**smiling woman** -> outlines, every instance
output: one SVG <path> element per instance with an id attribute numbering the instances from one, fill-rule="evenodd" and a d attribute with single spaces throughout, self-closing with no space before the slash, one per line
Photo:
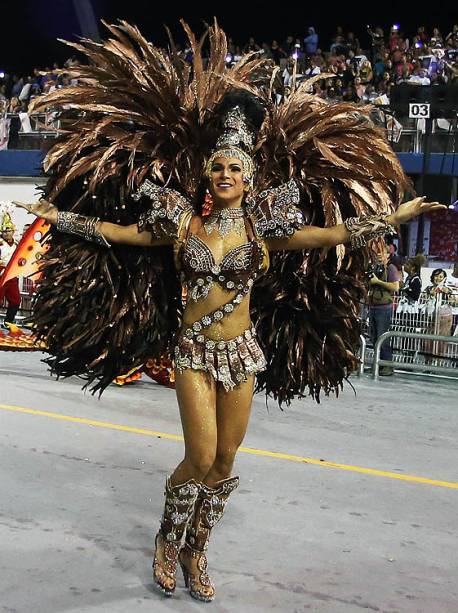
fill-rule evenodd
<path id="1" fill-rule="evenodd" d="M 225 159 L 224 157 L 219 157 L 214 159 L 211 168 L 209 184 L 209 190 L 213 197 L 213 208 L 220 208 L 226 207 L 233 208 L 240 208 L 244 192 L 248 190 L 248 184 L 244 181 L 242 173 L 242 161 L 236 158 Z"/>
<path id="2" fill-rule="evenodd" d="M 57 91 L 34 102 L 34 110 L 56 107 L 69 122 L 67 131 L 47 156 L 46 168 L 51 174 L 42 202 L 24 207 L 55 225 L 48 238 L 51 248 L 45 257 L 35 311 L 36 333 L 49 347 L 51 368 L 60 375 L 84 375 L 101 391 L 117 376 L 148 358 L 173 353 L 177 396 L 185 441 L 184 458 L 166 481 L 165 507 L 156 541 L 152 580 L 166 597 L 175 592 L 178 563 L 193 598 L 212 601 L 216 590 L 208 575 L 206 554 L 211 534 L 240 478 L 231 475 L 234 460 L 248 425 L 255 383 L 283 404 L 309 393 L 314 397 L 341 389 L 342 383 L 358 365 L 359 301 L 364 292 L 361 277 L 368 257 L 382 248 L 381 236 L 395 231 L 393 226 L 439 206 L 419 198 L 399 205 L 409 184 L 393 152 L 365 112 L 348 103 L 330 105 L 307 94 L 307 82 L 278 107 L 273 102 L 271 62 L 246 56 L 216 78 L 215 67 L 225 65 L 226 37 L 216 24 L 209 29 L 210 57 L 206 71 L 202 69 L 202 45 L 186 26 L 194 62 L 192 71 L 173 50 L 170 56 L 148 43 L 135 28 L 125 23 L 109 27 L 114 38 L 101 45 L 79 44 L 90 61 L 78 68 L 81 86 Z"/>

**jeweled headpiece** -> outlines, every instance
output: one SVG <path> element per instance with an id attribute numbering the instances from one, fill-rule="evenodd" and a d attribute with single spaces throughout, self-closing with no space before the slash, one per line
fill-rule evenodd
<path id="1" fill-rule="evenodd" d="M 226 115 L 223 122 L 223 133 L 218 137 L 215 148 L 211 154 L 205 166 L 205 173 L 209 178 L 214 160 L 219 157 L 239 159 L 242 163 L 243 180 L 247 183 L 251 183 L 253 178 L 254 170 L 254 164 L 252 159 L 247 151 L 252 151 L 255 137 L 254 133 L 248 126 L 247 118 L 245 116 L 239 106 L 234 106 Z M 244 148 L 242 150 L 241 144 Z"/>
<path id="2" fill-rule="evenodd" d="M 0 226 L 0 232 L 13 231 L 13 233 L 16 229 L 16 228 L 13 222 L 10 214 L 9 211 L 5 210 L 4 211 L 1 217 Z"/>

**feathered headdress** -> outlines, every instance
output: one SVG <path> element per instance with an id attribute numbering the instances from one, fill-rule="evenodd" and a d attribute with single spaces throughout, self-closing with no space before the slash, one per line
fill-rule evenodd
<path id="1" fill-rule="evenodd" d="M 390 212 L 400 201 L 409 184 L 382 131 L 370 120 L 370 108 L 344 103 L 330 105 L 307 92 L 316 77 L 304 83 L 281 104 L 275 105 L 274 84 L 277 69 L 252 53 L 226 68 L 227 39 L 216 22 L 199 41 L 183 23 L 193 53 L 192 65 L 182 60 L 173 49 L 168 55 L 145 40 L 136 27 L 123 22 L 107 26 L 113 36 L 101 44 L 88 40 L 70 44 L 87 57 L 89 63 L 71 69 L 79 85 L 60 89 L 33 101 L 32 113 L 50 107 L 61 111 L 62 135 L 46 157 L 45 168 L 50 177 L 44 193 L 59 207 L 123 224 L 134 224 L 149 203 L 131 197 L 146 178 L 175 189 L 194 202 L 221 131 L 221 106 L 230 92 L 243 90 L 262 103 L 262 117 L 251 142 L 250 130 L 237 110 L 226 116 L 225 136 L 240 140 L 236 145 L 250 157 L 256 170 L 254 176 L 247 167 L 247 176 L 253 180 L 252 195 L 269 207 L 269 190 L 294 178 L 300 194 L 298 207 L 309 222 L 322 226 L 335 224 L 352 215 Z M 52 368 L 61 375 L 80 374 L 95 382 L 95 389 L 103 389 L 114 377 L 148 358 L 169 351 L 180 316 L 180 285 L 174 272 L 172 248 L 136 249 L 114 246 L 108 250 L 51 230 L 52 248 L 46 256 L 44 275 L 34 308 L 38 334 L 48 344 Z M 253 314 L 268 363 L 268 370 L 258 377 L 258 386 L 283 403 L 309 392 L 317 399 L 320 392 L 338 391 L 344 379 L 357 365 L 359 301 L 364 293 L 361 277 L 369 251 L 349 253 L 343 245 L 335 249 L 273 253 L 271 270 L 254 288 L 252 298 Z M 202 49 L 208 33 L 209 61 L 203 61 Z M 229 146 L 229 141 L 217 143 L 216 148 Z"/>

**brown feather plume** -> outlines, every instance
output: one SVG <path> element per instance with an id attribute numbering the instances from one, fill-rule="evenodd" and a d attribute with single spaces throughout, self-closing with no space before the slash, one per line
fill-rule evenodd
<path id="1" fill-rule="evenodd" d="M 256 142 L 256 192 L 295 177 L 303 197 L 300 205 L 310 223 L 330 226 L 352 215 L 387 212 L 399 203 L 409 183 L 381 131 L 369 119 L 370 108 L 344 103 L 330 105 L 308 93 L 313 79 L 303 84 L 280 105 L 274 105 L 273 87 L 276 68 L 250 53 L 227 70 L 225 60 L 227 49 L 226 36 L 215 22 L 199 40 L 183 22 L 194 57 L 190 66 L 173 49 L 168 55 L 148 42 L 136 27 L 122 21 L 114 25 L 105 24 L 111 35 L 103 44 L 88 40 L 68 44 L 87 57 L 87 63 L 71 69 L 80 85 L 61 89 L 32 101 L 32 113 L 50 108 L 60 111 L 63 132 L 44 160 L 49 179 L 44 193 L 62 210 L 72 210 L 122 224 L 134 224 L 149 202 L 132 200 L 131 195 L 147 176 L 194 199 L 201 183 L 204 159 L 215 142 L 214 111 L 228 92 L 235 88 L 251 92 L 263 100 L 268 114 Z M 48 343 L 52 368 L 60 375 L 85 375 L 99 390 L 143 360 L 170 350 L 180 316 L 180 288 L 174 268 L 171 247 L 149 249 L 102 248 L 52 230 L 48 238 L 53 246 L 45 257 L 44 274 L 34 308 L 38 335 Z M 258 386 L 283 403 L 308 392 L 318 400 L 320 392 L 338 391 L 344 378 L 358 365 L 355 353 L 358 343 L 358 302 L 365 293 L 360 279 L 368 252 L 348 253 L 341 245 L 337 250 L 275 253 L 271 270 L 253 289 L 253 313 L 270 368 L 258 378 Z M 205 63 L 201 56 L 208 35 L 209 57 Z"/>

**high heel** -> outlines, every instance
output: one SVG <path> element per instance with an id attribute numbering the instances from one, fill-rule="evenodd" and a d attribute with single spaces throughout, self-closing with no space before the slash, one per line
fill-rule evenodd
<path id="1" fill-rule="evenodd" d="M 202 602 L 211 602 L 215 596 L 215 588 L 207 572 L 207 559 L 205 553 L 191 550 L 186 543 L 180 553 L 179 561 L 185 583 L 185 587 L 189 589 L 189 593 L 193 598 Z M 188 569 L 182 559 L 182 556 L 185 549 L 189 550 L 191 557 L 197 560 L 197 566 L 199 573 L 194 574 Z"/>
<path id="2" fill-rule="evenodd" d="M 211 602 L 215 596 L 215 588 L 207 572 L 207 558 L 206 553 L 208 546 L 211 530 L 220 520 L 223 515 L 228 496 L 238 487 L 239 477 L 233 477 L 216 483 L 214 489 L 202 483 L 196 502 L 192 518 L 187 528 L 184 546 L 179 555 L 179 561 L 185 583 L 191 596 L 197 600 L 204 602 Z M 192 572 L 186 564 L 185 556 L 195 562 L 198 572 Z"/>
<path id="3" fill-rule="evenodd" d="M 185 586 L 187 589 L 189 586 L 189 572 L 184 564 L 180 559 L 179 561 L 182 572 L 184 580 Z"/>
<path id="4" fill-rule="evenodd" d="M 155 552 L 153 562 L 153 580 L 158 590 L 166 597 L 172 596 L 176 587 L 176 572 L 182 537 L 188 521 L 193 511 L 195 502 L 199 491 L 199 485 L 192 479 L 183 484 L 171 486 L 170 479 L 167 478 L 165 492 L 165 505 L 160 528 L 155 538 Z M 163 542 L 163 561 L 157 557 L 159 536 Z"/>

